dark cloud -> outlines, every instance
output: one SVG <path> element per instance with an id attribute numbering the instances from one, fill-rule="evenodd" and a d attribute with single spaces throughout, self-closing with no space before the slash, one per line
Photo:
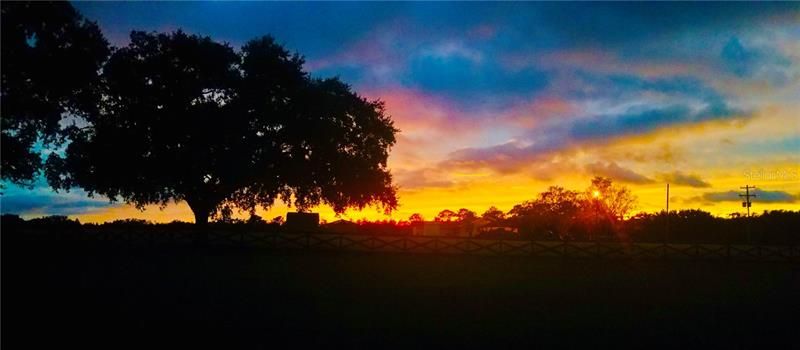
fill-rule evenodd
<path id="1" fill-rule="evenodd" d="M 484 166 L 502 173 L 508 173 L 523 170 L 528 164 L 541 161 L 551 154 L 576 146 L 609 142 L 616 138 L 632 135 L 646 134 L 663 128 L 729 118 L 750 116 L 749 114 L 729 107 L 723 96 L 696 79 L 684 77 L 662 78 L 647 79 L 628 75 L 615 75 L 603 77 L 592 75 L 598 94 L 592 98 L 602 97 L 614 101 L 636 100 L 642 96 L 656 93 L 679 102 L 664 106 L 645 104 L 640 103 L 626 108 L 623 112 L 611 114 L 582 115 L 555 121 L 535 128 L 524 133 L 524 139 L 530 140 L 530 144 L 512 142 L 484 148 L 467 148 L 455 151 L 448 156 L 449 163 Z M 593 170 L 598 171 L 602 170 L 609 171 L 618 170 L 609 165 L 602 169 L 595 163 Z M 643 176 L 639 178 L 629 176 L 630 181 L 653 181 Z M 603 91 L 606 84 L 609 91 Z"/>
<path id="2" fill-rule="evenodd" d="M 679 171 L 675 172 L 661 175 L 660 178 L 662 181 L 675 185 L 680 185 L 699 188 L 706 188 L 711 186 L 709 183 L 701 179 L 698 175 L 690 174 L 686 174 Z"/>
<path id="3" fill-rule="evenodd" d="M 641 111 L 630 111 L 626 113 L 615 115 L 600 115 L 587 118 L 571 126 L 569 130 L 569 137 L 576 139 L 585 139 L 587 140 L 622 136 L 632 134 L 639 134 L 652 131 L 663 126 L 677 124 L 688 121 L 691 115 L 691 111 L 688 107 L 681 105 L 675 105 L 657 109 L 649 109 Z"/>
<path id="4" fill-rule="evenodd" d="M 96 198 L 88 198 L 84 192 L 79 190 L 66 193 L 57 193 L 49 191 L 47 188 L 39 187 L 29 190 L 24 189 L 14 186 L 10 186 L 0 197 L 0 212 L 7 214 L 15 214 L 22 215 L 31 214 L 54 215 L 70 215 L 86 213 L 111 207 L 113 205 L 107 200 Z"/>
<path id="5" fill-rule="evenodd" d="M 791 194 L 784 191 L 769 191 L 755 190 L 757 197 L 754 201 L 758 202 L 779 203 L 794 203 L 800 200 L 800 194 Z"/>
<path id="6" fill-rule="evenodd" d="M 461 149 L 451 153 L 447 159 L 438 165 L 443 169 L 489 169 L 501 175 L 514 174 L 521 174 L 534 179 L 543 180 L 551 180 L 567 172 L 581 171 L 571 160 L 560 156 L 558 151 L 563 145 L 558 139 L 542 140 L 537 143 L 525 146 L 516 142 L 511 142 L 486 148 L 469 148 Z"/>
<path id="7" fill-rule="evenodd" d="M 737 37 L 733 37 L 723 46 L 720 56 L 723 67 L 729 72 L 740 78 L 751 79 L 757 79 L 769 81 L 772 85 L 781 86 L 791 79 L 791 74 L 789 70 L 792 64 L 790 59 L 770 48 L 747 46 Z"/>
<path id="8" fill-rule="evenodd" d="M 643 96 L 655 93 L 676 102 L 666 105 L 635 105 L 620 113 L 595 115 L 584 118 L 576 118 L 567 131 L 570 138 L 579 140 L 605 138 L 645 133 L 669 126 L 748 115 L 747 113 L 731 107 L 720 93 L 695 78 L 685 77 L 656 78 L 650 79 L 629 75 L 615 75 L 603 76 L 594 74 L 583 80 L 595 86 L 595 96 L 584 96 L 595 98 L 601 97 L 619 101 L 639 99 Z M 699 110 L 696 106 L 702 106 Z"/>
<path id="9" fill-rule="evenodd" d="M 595 176 L 601 176 L 610 178 L 617 181 L 635 184 L 644 184 L 653 183 L 653 180 L 626 168 L 621 167 L 615 162 L 606 163 L 596 162 L 586 166 L 585 170 Z"/>
<path id="10" fill-rule="evenodd" d="M 537 21 L 530 23 L 530 31 L 546 31 L 565 42 L 573 45 L 607 47 L 635 46 L 641 42 L 648 42 L 654 39 L 686 32 L 707 30 L 711 28 L 718 30 L 746 30 L 757 24 L 766 22 L 773 23 L 794 21 L 800 8 L 800 3 L 759 3 L 757 7 L 750 3 L 696 2 L 672 3 L 613 3 L 550 3 L 538 5 Z"/>
<path id="11" fill-rule="evenodd" d="M 738 76 L 742 77 L 751 75 L 754 68 L 754 63 L 757 59 L 756 54 L 744 48 L 739 39 L 734 37 L 729 40 L 722 50 L 721 57 L 731 71 Z"/>
<path id="12" fill-rule="evenodd" d="M 790 193 L 783 191 L 774 191 L 756 190 L 755 193 L 756 197 L 750 200 L 755 203 L 794 203 L 800 200 L 800 195 Z M 714 192 L 705 193 L 700 196 L 691 197 L 686 201 L 717 202 L 739 202 L 744 200 L 739 196 L 741 192 L 730 190 L 732 191 Z"/>
<path id="13" fill-rule="evenodd" d="M 538 142 L 530 145 L 523 145 L 517 142 L 510 142 L 486 148 L 467 148 L 458 150 L 451 153 L 446 161 L 440 165 L 444 167 L 487 168 L 503 174 L 515 173 L 523 170 L 533 165 L 549 162 L 551 157 L 549 153 L 557 150 L 564 145 L 557 139 L 548 140 L 542 139 Z"/>
<path id="14" fill-rule="evenodd" d="M 695 77 L 685 76 L 678 76 L 647 78 L 630 74 L 603 74 L 587 72 L 580 72 L 581 82 L 595 87 L 597 94 L 591 97 L 622 98 L 636 96 L 646 93 L 654 93 L 666 96 L 690 98 L 703 101 L 710 104 L 724 103 L 723 97 L 714 89 Z"/>

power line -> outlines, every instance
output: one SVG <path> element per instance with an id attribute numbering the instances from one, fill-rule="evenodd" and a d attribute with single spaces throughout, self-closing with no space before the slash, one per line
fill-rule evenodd
<path id="1" fill-rule="evenodd" d="M 749 218 L 750 214 L 751 201 L 750 198 L 752 197 L 754 198 L 758 196 L 756 194 L 752 194 L 751 195 L 750 190 L 755 190 L 756 188 L 757 187 L 753 186 L 746 185 L 745 187 L 741 187 L 739 188 L 745 190 L 745 194 L 739 194 L 739 197 L 745 198 L 745 202 L 742 202 L 742 206 L 746 208 L 747 210 L 747 215 Z"/>
<path id="2" fill-rule="evenodd" d="M 751 194 L 749 190 L 755 190 L 757 187 L 747 185 L 739 188 L 745 190 L 745 194 L 739 194 L 740 197 L 745 198 L 745 202 L 742 202 L 742 206 L 747 209 L 747 216 L 746 229 L 748 242 L 752 243 L 752 239 L 750 213 L 751 202 L 750 197 L 757 197 L 756 194 Z"/>

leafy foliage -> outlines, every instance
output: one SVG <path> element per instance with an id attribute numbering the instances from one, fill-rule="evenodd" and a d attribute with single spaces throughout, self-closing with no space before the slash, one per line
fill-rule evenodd
<path id="1" fill-rule="evenodd" d="M 413 223 L 417 223 L 424 222 L 424 218 L 421 214 L 417 213 L 413 213 L 415 214 L 410 215 L 408 219 L 408 222 Z"/>
<path id="2" fill-rule="evenodd" d="M 508 213 L 509 221 L 524 234 L 539 239 L 549 239 L 553 238 L 566 239 L 598 239 L 597 235 L 610 235 L 621 232 L 618 226 L 622 223 L 625 217 L 635 205 L 636 199 L 627 187 L 614 184 L 609 178 L 595 177 L 588 188 L 583 192 L 579 192 L 552 185 L 547 191 L 540 193 L 536 199 L 514 206 Z"/>
<path id="3" fill-rule="evenodd" d="M 458 219 L 458 221 L 463 222 L 471 222 L 477 219 L 477 215 L 475 212 L 465 208 L 460 208 L 456 215 Z"/>
<path id="4" fill-rule="evenodd" d="M 2 76 L 2 116 L 0 130 L 2 157 L 2 179 L 24 185 L 30 185 L 40 171 L 42 164 L 39 152 L 33 148 L 39 141 L 45 146 L 59 145 L 63 141 L 60 123 L 63 116 L 68 115 L 75 119 L 96 113 L 99 94 L 99 81 L 98 72 L 111 51 L 96 23 L 85 20 L 68 2 L 37 3 L 29 2 L 3 2 L 0 8 L 2 12 L 2 37 L 0 69 Z"/>
<path id="5" fill-rule="evenodd" d="M 480 217 L 491 222 L 500 222 L 505 219 L 505 213 L 497 208 L 493 206 L 492 206 L 484 212 Z"/>
<path id="6" fill-rule="evenodd" d="M 577 224 L 577 218 L 583 203 L 582 199 L 578 193 L 558 186 L 551 186 L 548 190 L 540 194 L 535 200 L 527 201 L 513 207 L 509 212 L 509 218 L 522 232 L 531 235 L 535 233 L 541 233 L 544 237 L 538 238 L 559 237 L 566 237 L 571 233 L 573 226 Z"/>
<path id="7" fill-rule="evenodd" d="M 446 209 L 441 211 L 437 214 L 437 215 L 434 220 L 438 222 L 448 222 L 456 220 L 458 220 L 458 213 L 451 211 L 453 210 Z"/>

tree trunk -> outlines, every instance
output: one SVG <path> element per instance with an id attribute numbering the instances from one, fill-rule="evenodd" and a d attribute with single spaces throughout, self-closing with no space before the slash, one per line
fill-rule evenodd
<path id="1" fill-rule="evenodd" d="M 207 208 L 208 206 L 198 201 L 191 200 L 187 200 L 187 203 L 192 211 L 194 215 L 195 221 L 196 226 L 203 227 L 207 226 L 210 212 Z"/>
<path id="2" fill-rule="evenodd" d="M 195 224 L 200 227 L 206 227 L 208 223 L 209 213 L 206 211 L 192 209 L 195 219 Z"/>
<path id="3" fill-rule="evenodd" d="M 207 229 L 208 225 L 209 211 L 206 206 L 202 204 L 202 202 L 187 200 L 187 203 L 195 216 L 194 239 L 194 244 L 198 247 L 206 247 L 208 244 L 208 233 Z"/>

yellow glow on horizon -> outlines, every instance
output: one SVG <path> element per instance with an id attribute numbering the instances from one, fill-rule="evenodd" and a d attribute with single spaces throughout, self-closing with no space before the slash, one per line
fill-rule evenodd
<path id="1" fill-rule="evenodd" d="M 554 180 L 550 181 L 511 179 L 500 181 L 477 180 L 473 182 L 450 188 L 431 188 L 399 191 L 400 207 L 389 216 L 374 208 L 367 208 L 362 211 L 349 210 L 339 217 L 328 207 L 324 206 L 311 210 L 320 213 L 321 219 L 329 222 L 341 219 L 356 221 L 361 219 L 372 220 L 407 220 L 410 215 L 418 212 L 427 220 L 434 218 L 439 211 L 446 209 L 455 210 L 466 208 L 481 214 L 490 207 L 494 206 L 506 212 L 524 201 L 534 199 L 538 193 L 546 190 L 548 186 L 557 184 L 566 188 L 579 191 L 588 187 L 590 178 L 586 177 L 566 178 L 562 181 Z M 741 204 L 737 201 L 717 202 L 706 202 L 697 198 L 708 192 L 738 191 L 738 187 L 745 184 L 754 185 L 765 190 L 779 190 L 793 194 L 800 194 L 800 182 L 795 179 L 780 181 L 747 181 L 737 174 L 731 176 L 715 176 L 706 179 L 714 185 L 709 188 L 696 188 L 672 184 L 670 190 L 670 210 L 699 209 L 707 211 L 716 216 L 726 216 L 731 213 L 742 212 Z M 193 222 L 193 215 L 185 203 L 169 204 L 163 211 L 156 206 L 147 207 L 145 211 L 140 211 L 130 206 L 120 206 L 101 211 L 73 216 L 84 222 L 102 222 L 128 218 L 135 218 L 158 222 L 168 222 L 176 220 Z M 657 212 L 664 209 L 666 193 L 663 182 L 639 185 L 623 184 L 631 189 L 637 200 L 637 205 L 632 212 Z M 800 200 L 793 203 L 765 203 L 756 198 L 753 202 L 753 210 L 760 213 L 764 210 L 800 210 Z M 282 203 L 278 203 L 269 210 L 258 210 L 257 214 L 266 220 L 279 216 L 284 216 L 293 209 Z M 238 213 L 237 217 L 246 219 L 247 213 Z"/>
<path id="2" fill-rule="evenodd" d="M 651 181 L 632 184 L 614 181 L 628 187 L 637 198 L 637 205 L 632 212 L 657 212 L 665 209 L 665 182 L 670 181 L 670 210 L 701 209 L 720 217 L 743 210 L 739 201 L 711 202 L 702 197 L 711 192 L 738 191 L 740 186 L 749 185 L 768 191 L 781 191 L 800 198 L 800 153 L 794 154 L 784 152 L 742 155 L 735 151 L 742 143 L 753 141 L 752 135 L 771 135 L 766 141 L 799 135 L 800 127 L 796 119 L 800 103 L 761 111 L 752 118 L 739 121 L 712 121 L 624 137 L 602 143 L 578 146 L 555 155 L 559 160 L 552 170 L 534 167 L 511 174 L 502 173 L 486 168 L 465 169 L 442 166 L 438 154 L 447 152 L 417 153 L 428 146 L 410 142 L 394 150 L 389 162 L 395 174 L 423 169 L 427 175 L 440 182 L 438 186 L 406 188 L 399 184 L 399 208 L 388 216 L 371 207 L 361 211 L 350 210 L 337 217 L 329 207 L 313 208 L 325 220 L 405 220 L 415 212 L 431 220 L 440 210 L 467 208 L 480 214 L 492 206 L 507 212 L 515 205 L 532 199 L 552 185 L 582 192 L 589 186 L 592 175 L 585 171 L 585 165 L 597 162 L 613 162 L 647 177 Z M 142 212 L 128 205 L 73 216 L 84 222 L 100 222 L 126 218 L 137 218 L 156 222 L 193 221 L 193 214 L 183 202 L 159 210 L 157 206 L 151 206 Z M 753 211 L 774 210 L 800 210 L 800 201 L 769 203 L 756 198 L 753 202 Z M 696 176 L 710 185 L 706 187 L 692 187 L 671 181 L 666 176 L 677 172 Z M 277 202 L 271 209 L 256 212 L 267 221 L 294 209 Z M 758 152 L 759 147 L 744 148 Z M 243 219 L 248 214 L 238 214 Z"/>

